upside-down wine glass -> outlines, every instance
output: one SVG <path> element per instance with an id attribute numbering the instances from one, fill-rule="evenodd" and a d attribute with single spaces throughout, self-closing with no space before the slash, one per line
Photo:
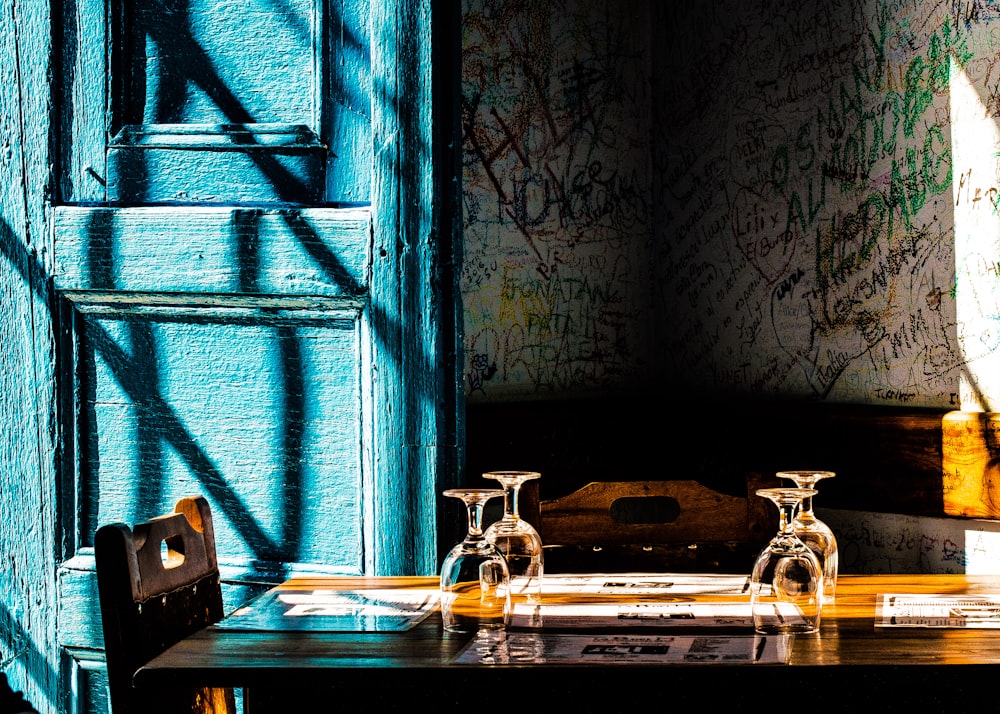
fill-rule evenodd
<path id="1" fill-rule="evenodd" d="M 505 558 L 495 545 L 484 537 L 482 526 L 483 507 L 488 500 L 503 496 L 504 492 L 500 489 L 472 488 L 457 488 L 444 491 L 445 496 L 461 499 L 467 508 L 467 533 L 463 541 L 453 547 L 442 562 L 440 582 L 442 618 L 445 630 L 453 632 L 476 632 L 482 629 L 504 629 L 509 621 L 510 605 L 509 571 Z"/>
<path id="2" fill-rule="evenodd" d="M 518 499 L 521 487 L 526 481 L 540 478 L 540 473 L 529 471 L 492 471 L 483 474 L 484 478 L 500 481 L 504 492 L 504 513 L 501 519 L 490 525 L 485 532 L 485 537 L 497 546 L 506 558 L 511 578 L 512 594 L 524 596 L 531 602 L 540 602 L 543 571 L 543 552 L 541 538 L 536 529 L 519 515 Z"/>
<path id="3" fill-rule="evenodd" d="M 814 633 L 819 629 L 823 598 L 823 579 L 822 568 L 816 555 L 795 533 L 792 522 L 803 498 L 810 497 L 817 493 L 816 489 L 793 488 L 757 489 L 757 495 L 768 498 L 779 508 L 779 530 L 758 556 L 752 570 L 750 590 L 751 608 L 755 631 L 762 634 Z"/>
<path id="4" fill-rule="evenodd" d="M 814 515 L 812 501 L 812 496 L 803 498 L 802 503 L 793 521 L 793 525 L 796 535 L 815 552 L 823 568 L 824 580 L 824 602 L 832 602 L 835 597 L 839 561 L 837 540 L 829 526 Z M 776 477 L 793 481 L 798 487 L 813 489 L 819 480 L 834 477 L 836 472 L 826 471 L 816 471 L 797 470 L 777 472 Z"/>

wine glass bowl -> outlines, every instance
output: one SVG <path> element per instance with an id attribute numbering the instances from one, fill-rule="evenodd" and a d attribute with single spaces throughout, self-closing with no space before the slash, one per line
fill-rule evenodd
<path id="1" fill-rule="evenodd" d="M 463 541 L 452 548 L 442 561 L 440 581 L 442 618 L 445 631 L 454 632 L 476 632 L 482 629 L 504 629 L 509 621 L 511 603 L 509 570 L 504 556 L 495 545 L 484 537 L 482 526 L 483 507 L 488 500 L 505 495 L 502 489 L 472 488 L 457 488 L 444 491 L 444 496 L 461 499 L 466 506 L 467 522 L 467 533 Z"/>
<path id="2" fill-rule="evenodd" d="M 523 596 L 530 601 L 540 601 L 544 562 L 542 542 L 538 531 L 519 515 L 518 500 L 521 486 L 527 481 L 540 478 L 540 473 L 531 471 L 491 471 L 483 474 L 484 478 L 499 481 L 504 490 L 504 512 L 502 518 L 490 525 L 485 532 L 485 537 L 497 546 L 507 561 L 511 579 L 512 594 L 516 596 Z"/>
<path id="3" fill-rule="evenodd" d="M 785 634 L 818 632 L 823 600 L 823 571 L 817 556 L 795 533 L 792 522 L 803 499 L 815 495 L 816 489 L 796 488 L 758 489 L 757 495 L 768 498 L 779 508 L 779 530 L 757 557 L 752 570 L 750 582 L 751 608 L 755 631 L 762 634 Z"/>
<path id="4" fill-rule="evenodd" d="M 816 517 L 813 508 L 813 498 L 805 497 L 792 523 L 796 535 L 815 552 L 823 568 L 824 580 L 824 601 L 832 602 L 835 597 L 839 565 L 838 543 L 835 536 L 827 524 Z M 779 478 L 793 481 L 800 488 L 814 489 L 818 481 L 836 476 L 834 471 L 817 471 L 797 470 L 795 471 L 780 471 L 775 474 Z"/>

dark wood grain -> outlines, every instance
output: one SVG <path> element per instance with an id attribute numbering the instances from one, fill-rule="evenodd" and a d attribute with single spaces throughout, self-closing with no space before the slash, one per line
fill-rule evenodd
<path id="1" fill-rule="evenodd" d="M 208 628 L 176 645 L 138 671 L 135 680 L 138 687 L 152 687 L 203 684 L 244 687 L 252 711 L 288 711 L 315 699 L 354 696 L 387 709 L 412 710 L 432 705 L 439 710 L 475 709 L 514 695 L 529 697 L 532 711 L 551 706 L 561 711 L 623 711 L 655 700 L 672 706 L 717 704 L 763 706 L 774 696 L 827 696 L 846 704 L 877 706 L 889 711 L 942 706 L 961 712 L 965 698 L 1000 664 L 1000 635 L 990 630 L 875 629 L 876 597 L 882 593 L 1000 593 L 1000 577 L 955 575 L 841 576 L 836 602 L 825 610 L 820 634 L 794 638 L 788 666 L 735 664 L 589 665 L 568 664 L 470 666 L 453 663 L 469 636 L 444 633 L 437 613 L 407 633 L 311 633 L 239 632 Z M 353 579 L 307 581 L 311 587 L 345 584 L 437 587 L 435 578 Z M 272 693 L 281 691 L 280 707 L 273 708 Z"/>
<path id="2" fill-rule="evenodd" d="M 545 547 L 545 572 L 616 572 L 643 571 L 748 572 L 765 542 L 776 532 L 778 525 L 777 511 L 755 493 L 760 488 L 781 485 L 777 478 L 748 473 L 743 495 L 724 494 L 689 479 L 646 481 L 604 481 L 592 482 L 568 495 L 553 500 L 543 500 L 533 509 L 522 509 L 522 516 L 530 523 L 536 524 Z M 659 510 L 647 507 L 646 503 L 655 503 Z"/>
<path id="3" fill-rule="evenodd" d="M 179 499 L 173 513 L 130 526 L 120 523 L 105 524 L 95 535 L 95 551 L 111 705 L 116 714 L 171 714 L 182 711 L 192 714 L 233 714 L 237 709 L 232 689 L 201 687 L 166 687 L 154 694 L 131 687 L 132 675 L 137 667 L 179 640 L 223 618 L 224 613 L 211 510 L 206 498 L 199 496 Z"/>
<path id="4" fill-rule="evenodd" d="M 836 471 L 838 477 L 822 485 L 823 507 L 936 517 L 968 514 L 954 501 L 962 495 L 962 483 L 985 480 L 981 466 L 996 456 L 995 440 L 952 437 L 957 428 L 944 431 L 945 409 L 839 404 L 792 399 L 735 397 L 731 399 L 648 394 L 620 395 L 531 402 L 471 403 L 466 406 L 467 472 L 473 482 L 481 472 L 502 468 L 520 468 L 540 471 L 540 500 L 557 499 L 593 481 L 692 479 L 723 493 L 742 497 L 747 474 L 773 475 L 776 471 L 793 468 L 812 468 Z M 946 470 L 946 454 L 959 448 L 967 468 Z M 661 403 L 676 404 L 679 411 L 654 408 Z M 977 489 L 976 503 L 988 502 Z"/>

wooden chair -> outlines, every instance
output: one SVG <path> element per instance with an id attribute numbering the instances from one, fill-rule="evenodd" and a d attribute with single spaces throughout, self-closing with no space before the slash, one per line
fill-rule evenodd
<path id="1" fill-rule="evenodd" d="M 222 618 L 224 613 L 211 512 L 208 502 L 201 496 L 183 498 L 177 502 L 174 512 L 136 525 L 132 529 L 120 523 L 104 525 L 96 532 L 94 548 L 105 645 L 111 707 L 114 714 L 147 714 L 152 712 L 236 714 L 235 699 L 232 689 L 171 690 L 144 696 L 132 686 L 132 677 L 139 667 L 177 641 Z"/>
<path id="2" fill-rule="evenodd" d="M 534 515 L 535 506 L 530 500 L 523 516 L 539 530 L 545 550 L 545 572 L 705 571 L 714 572 L 748 573 L 761 548 L 777 531 L 777 511 L 772 504 L 755 493 L 758 488 L 780 485 L 775 479 L 752 474 L 746 478 L 745 494 L 737 496 L 719 492 L 692 480 L 592 482 L 565 496 L 551 500 L 540 500 Z"/>

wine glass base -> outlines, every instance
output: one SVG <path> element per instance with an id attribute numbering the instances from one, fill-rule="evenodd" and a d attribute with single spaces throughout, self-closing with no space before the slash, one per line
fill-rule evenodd
<path id="1" fill-rule="evenodd" d="M 460 622 L 444 625 L 444 630 L 448 632 L 465 634 L 474 633 L 484 630 L 495 630 L 502 631 L 506 629 L 504 623 L 484 623 L 476 621 Z"/>
<path id="2" fill-rule="evenodd" d="M 802 625 L 800 626 L 789 626 L 785 627 L 781 626 L 771 627 L 755 627 L 755 633 L 759 634 L 770 635 L 805 634 L 813 634 L 819 632 L 819 627 Z"/>

